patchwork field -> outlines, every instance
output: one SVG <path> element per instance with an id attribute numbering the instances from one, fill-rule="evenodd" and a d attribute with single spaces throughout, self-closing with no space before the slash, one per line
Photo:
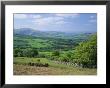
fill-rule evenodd
<path id="1" fill-rule="evenodd" d="M 13 65 L 14 75 L 96 75 L 97 73 L 97 38 L 96 33 L 84 33 L 74 34 L 70 33 L 52 32 L 35 32 L 37 33 L 34 37 L 33 35 L 15 34 L 14 37 L 14 54 Z M 25 33 L 24 31 L 23 33 Z"/>

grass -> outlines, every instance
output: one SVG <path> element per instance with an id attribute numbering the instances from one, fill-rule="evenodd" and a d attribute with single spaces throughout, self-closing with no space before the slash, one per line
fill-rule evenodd
<path id="1" fill-rule="evenodd" d="M 29 66 L 19 65 L 15 64 L 17 65 L 14 64 L 14 75 L 96 75 L 96 69 L 84 69 L 72 68 L 74 69 L 70 68 L 68 69 L 66 68 L 62 68 L 48 67 L 41 67 Z"/>
<path id="2" fill-rule="evenodd" d="M 31 47 L 41 47 L 39 48 L 45 47 L 49 47 L 50 45 L 51 44 L 47 43 L 46 44 L 47 40 L 39 39 L 29 39 L 31 40 L 27 39 L 28 42 L 29 40 L 29 45 L 30 43 Z"/>
<path id="3" fill-rule="evenodd" d="M 17 63 L 13 65 L 14 67 L 14 75 L 96 75 L 97 73 L 97 69 L 82 68 L 76 68 L 70 65 L 60 64 L 58 64 L 52 61 L 45 58 L 32 58 L 20 57 L 16 57 L 18 58 L 14 58 L 14 63 Z M 30 62 L 35 63 L 39 62 L 38 61 L 38 59 L 40 59 L 40 63 L 48 63 L 49 65 L 49 67 L 38 67 L 34 66 L 22 65 Z"/>
<path id="4" fill-rule="evenodd" d="M 32 58 L 22 57 L 18 57 L 14 59 L 14 63 L 19 64 L 26 64 L 31 62 L 32 63 L 39 63 L 38 60 L 39 59 L 40 59 L 40 63 L 44 64 L 47 63 L 49 64 L 49 67 L 62 68 L 69 68 L 67 67 L 71 68 L 71 67 L 64 64 L 58 64 L 52 61 L 45 58 Z"/>

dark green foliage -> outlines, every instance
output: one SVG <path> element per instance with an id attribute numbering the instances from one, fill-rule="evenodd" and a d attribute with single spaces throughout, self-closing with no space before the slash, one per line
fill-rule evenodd
<path id="1" fill-rule="evenodd" d="M 59 56 L 60 54 L 60 52 L 56 50 L 56 52 L 55 50 L 52 54 L 52 56 Z"/>
<path id="2" fill-rule="evenodd" d="M 50 65 L 47 63 L 43 64 L 38 62 L 36 63 L 28 63 L 29 66 L 33 66 L 40 67 L 48 67 Z"/>
<path id="3" fill-rule="evenodd" d="M 76 47 L 74 51 L 74 58 L 75 58 L 77 63 L 79 64 L 77 65 L 81 65 L 82 63 L 83 67 L 97 67 L 97 39 L 96 35 L 93 35 L 90 39 L 89 41 L 83 42 L 80 43 L 79 46 Z"/>
<path id="4" fill-rule="evenodd" d="M 14 51 L 14 57 L 20 57 L 21 56 L 20 52 L 21 54 L 21 50 L 19 48 L 15 48 Z"/>
<path id="5" fill-rule="evenodd" d="M 38 56 L 38 52 L 37 49 L 30 49 L 32 48 L 23 49 L 15 48 L 14 51 L 14 56 L 17 57 L 37 57 Z"/>

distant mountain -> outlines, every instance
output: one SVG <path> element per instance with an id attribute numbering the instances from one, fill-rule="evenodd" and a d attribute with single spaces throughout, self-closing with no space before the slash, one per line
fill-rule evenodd
<path id="1" fill-rule="evenodd" d="M 38 37 L 48 37 L 61 38 L 72 38 L 76 36 L 77 38 L 77 33 L 69 33 L 63 32 L 49 31 L 42 31 L 34 30 L 30 28 L 22 28 L 18 29 L 14 29 L 14 34 L 17 35 L 15 34 L 20 35 L 26 35 Z M 79 33 L 80 35 L 84 34 L 82 35 L 90 35 L 93 33 Z M 79 35 L 78 34 L 78 36 L 79 36 Z"/>
<path id="2" fill-rule="evenodd" d="M 17 34 L 28 35 L 32 35 L 30 34 L 34 33 L 34 30 L 33 30 L 29 28 L 22 28 L 20 29 L 14 29 L 14 33 Z"/>

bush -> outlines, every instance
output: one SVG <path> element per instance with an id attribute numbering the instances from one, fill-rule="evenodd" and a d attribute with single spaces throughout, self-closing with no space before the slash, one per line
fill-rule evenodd
<path id="1" fill-rule="evenodd" d="M 29 48 L 25 49 L 15 48 L 14 51 L 14 56 L 17 57 L 37 57 L 39 54 L 37 50 L 38 49 L 33 49 Z"/>
<path id="2" fill-rule="evenodd" d="M 59 56 L 60 54 L 60 52 L 58 51 L 54 51 L 52 54 L 52 56 Z"/>
<path id="3" fill-rule="evenodd" d="M 91 68 L 92 67 L 96 67 L 97 65 L 97 39 L 96 35 L 93 35 L 90 39 L 89 41 L 83 42 L 79 44 L 80 45 L 76 47 L 74 51 L 74 58 L 78 60 L 76 62 L 80 64 L 78 65 L 82 64 L 84 66 L 82 67 L 87 67 Z"/>

